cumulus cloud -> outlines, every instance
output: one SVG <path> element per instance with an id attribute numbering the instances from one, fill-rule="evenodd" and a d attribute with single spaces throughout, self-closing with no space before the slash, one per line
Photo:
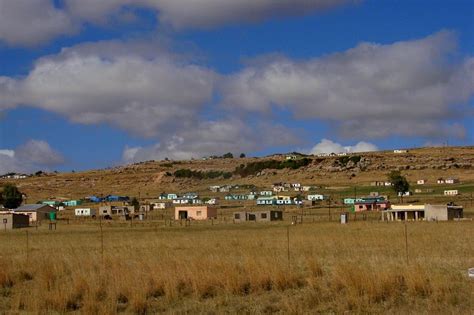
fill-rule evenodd
<path id="1" fill-rule="evenodd" d="M 4 149 L 0 149 L 0 174 L 3 174 L 11 172 L 23 173 L 27 173 L 60 165 L 65 162 L 63 156 L 58 152 L 50 147 L 50 146 L 47 142 L 40 140 L 29 140 L 29 141 L 13 150 Z"/>
<path id="2" fill-rule="evenodd" d="M 0 79 L 0 92 L 11 86 L 6 94 L 10 100 L 20 104 L 28 104 L 65 115 L 75 122 L 86 124 L 108 123 L 126 130 L 140 136 L 151 137 L 170 128 L 178 128 L 196 118 L 197 113 L 212 98 L 215 73 L 209 69 L 190 63 L 164 52 L 161 48 L 137 42 L 123 43 L 113 41 L 94 44 L 87 44 L 65 49 L 59 54 L 40 59 L 29 74 L 23 79 L 13 83 L 6 79 L 4 85 Z M 2 106 L 13 106 L 6 104 Z"/>
<path id="3" fill-rule="evenodd" d="M 228 119 L 224 120 L 202 122 L 190 128 L 178 131 L 174 134 L 167 137 L 163 137 L 160 142 L 150 146 L 144 147 L 128 147 L 124 149 L 122 157 L 124 162 L 134 162 L 148 160 L 158 160 L 166 158 L 174 159 L 178 160 L 202 157 L 212 155 L 220 155 L 226 152 L 232 152 L 236 153 L 254 151 L 273 145 L 285 145 L 298 143 L 298 140 L 291 131 L 282 126 L 278 125 L 263 123 L 259 123 L 254 126 L 246 124 L 240 120 L 236 119 Z"/>
<path id="4" fill-rule="evenodd" d="M 228 78 L 222 85 L 223 103 L 232 108 L 237 107 L 246 111 L 269 112 L 273 106 L 285 107 L 298 119 L 322 119 L 333 123 L 343 136 L 361 138 L 373 138 L 391 135 L 438 137 L 447 136 L 462 137 L 465 131 L 462 125 L 446 123 L 446 119 L 461 117 L 474 92 L 474 57 L 459 61 L 452 57 L 456 51 L 456 37 L 452 32 L 443 31 L 422 39 L 383 45 L 371 43 L 362 43 L 347 51 L 309 60 L 297 61 L 282 57 L 278 58 L 273 57 L 267 62 L 260 60 Z"/>
<path id="5" fill-rule="evenodd" d="M 193 27 L 205 28 L 235 22 L 252 22 L 274 17 L 301 15 L 316 11 L 322 11 L 348 3 L 357 2 L 353 0 L 281 0 L 277 1 L 271 0 L 234 0 L 230 1 L 214 0 L 105 0 L 98 1 L 93 0 L 66 0 L 65 2 L 68 10 L 71 14 L 86 20 L 101 21 L 131 6 L 151 9 L 156 12 L 160 21 L 179 29 Z"/>
<path id="6" fill-rule="evenodd" d="M 12 45 L 35 45 L 49 40 L 55 37 L 62 35 L 70 34 L 78 30 L 77 25 L 69 15 L 62 10 L 55 8 L 53 2 L 49 0 L 0 0 L 0 40 Z"/>
<path id="7" fill-rule="evenodd" d="M 119 0 L 61 0 L 61 6 L 55 6 L 54 0 L 0 0 L 0 40 L 12 45 L 33 45 L 48 41 L 58 36 L 71 34 L 80 30 L 84 23 L 106 24 L 112 21 L 118 21 L 125 16 L 128 21 L 138 18 L 134 13 L 134 9 L 138 8 L 153 11 L 162 24 L 170 25 L 176 29 L 197 27 L 204 28 L 236 22 L 250 22 L 262 20 L 266 18 L 307 14 L 311 12 L 324 10 L 356 1 L 350 0 L 236 0 L 229 1 L 213 0 Z"/>
<path id="8" fill-rule="evenodd" d="M 323 139 L 310 150 L 310 154 L 323 154 L 338 153 L 367 152 L 374 151 L 378 151 L 378 147 L 374 144 L 362 141 L 352 146 L 344 146 L 340 144 L 327 139 Z"/>

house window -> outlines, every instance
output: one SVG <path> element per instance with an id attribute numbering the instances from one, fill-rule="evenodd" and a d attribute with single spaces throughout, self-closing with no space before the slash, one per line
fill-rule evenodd
<path id="1" fill-rule="evenodd" d="M 197 216 L 201 216 L 202 215 L 202 211 L 197 211 L 196 214 Z"/>
<path id="2" fill-rule="evenodd" d="M 267 213 L 262 213 L 261 216 L 262 219 L 266 219 L 267 217 Z"/>
<path id="3" fill-rule="evenodd" d="M 235 215 L 234 213 L 234 218 L 238 220 L 240 219 L 240 214 L 236 213 Z"/>

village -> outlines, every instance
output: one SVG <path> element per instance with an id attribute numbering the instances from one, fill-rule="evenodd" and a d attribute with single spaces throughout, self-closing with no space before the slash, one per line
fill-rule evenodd
<path id="1" fill-rule="evenodd" d="M 458 190 L 449 188 L 461 183 L 458 178 L 438 178 L 435 185 L 442 187 L 443 196 L 448 198 L 444 204 L 404 204 L 399 202 L 403 199 L 418 194 L 434 193 L 434 189 L 421 189 L 430 183 L 425 179 L 419 179 L 411 186 L 416 188 L 396 195 L 390 200 L 389 196 L 375 191 L 380 187 L 391 189 L 392 185 L 390 181 L 372 181 L 369 186 L 375 190 L 364 196 L 347 196 L 338 200 L 329 195 L 317 192 L 321 187 L 296 183 L 277 182 L 266 190 L 257 190 L 255 186 L 230 184 L 209 186 L 208 192 L 201 195 L 195 192 L 162 192 L 154 198 L 142 198 L 114 195 L 102 196 L 90 195 L 80 199 L 69 200 L 61 198 L 38 201 L 36 204 L 23 204 L 13 209 L 0 208 L 0 215 L 5 229 L 20 228 L 37 225 L 44 221 L 51 222 L 67 218 L 69 224 L 70 220 L 89 218 L 97 220 L 145 221 L 158 218 L 179 221 L 198 221 L 228 219 L 234 223 L 240 223 L 248 221 L 263 222 L 288 220 L 293 224 L 304 221 L 313 209 L 327 208 L 329 212 L 327 220 L 332 220 L 339 215 L 341 223 L 348 224 L 349 213 L 355 218 L 366 218 L 367 213 L 381 221 L 442 221 L 463 219 L 463 205 L 456 205 L 456 198 L 460 194 Z M 356 194 L 358 186 L 354 186 L 354 193 Z M 234 209 L 233 213 L 225 209 Z M 331 216 L 331 205 L 334 209 Z"/>

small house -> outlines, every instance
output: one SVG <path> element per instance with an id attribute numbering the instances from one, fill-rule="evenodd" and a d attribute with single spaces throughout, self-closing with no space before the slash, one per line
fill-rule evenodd
<path id="1" fill-rule="evenodd" d="M 316 201 L 321 200 L 325 200 L 324 195 L 318 194 L 312 194 L 307 196 L 307 200 Z"/>
<path id="2" fill-rule="evenodd" d="M 447 196 L 457 196 L 459 193 L 457 189 L 455 190 L 444 190 L 444 195 Z"/>
<path id="3" fill-rule="evenodd" d="M 103 198 L 95 196 L 96 195 L 91 195 L 93 196 L 89 196 L 84 199 L 91 201 L 89 202 L 98 203 L 99 203 L 103 201 Z"/>
<path id="4" fill-rule="evenodd" d="M 385 182 L 381 181 L 374 181 L 369 184 L 372 186 L 384 186 Z"/>
<path id="5" fill-rule="evenodd" d="M 213 207 L 207 206 L 176 206 L 175 209 L 175 220 L 185 219 L 200 220 L 205 220 L 213 218 L 217 218 L 217 209 Z"/>
<path id="6" fill-rule="evenodd" d="M 206 200 L 206 204 L 212 205 L 216 205 L 219 204 L 219 198 L 215 197 L 217 198 L 212 198 L 207 201 Z"/>
<path id="7" fill-rule="evenodd" d="M 311 186 L 302 186 L 301 189 L 301 191 L 306 192 L 310 190 L 311 190 Z"/>
<path id="8" fill-rule="evenodd" d="M 77 208 L 73 211 L 75 211 L 75 216 L 86 217 L 95 217 L 96 213 L 95 209 L 87 208 Z"/>
<path id="9" fill-rule="evenodd" d="M 369 211 L 381 211 L 386 210 L 390 208 L 390 202 L 385 200 L 372 199 L 372 200 L 368 198 L 364 198 L 363 201 L 357 201 L 355 202 L 353 208 L 352 206 L 352 211 L 356 212 Z"/>
<path id="10" fill-rule="evenodd" d="M 405 196 L 409 196 L 413 195 L 412 192 L 408 191 L 404 192 L 398 192 L 398 196 L 400 197 Z"/>
<path id="11" fill-rule="evenodd" d="M 393 151 L 395 154 L 399 154 L 408 153 L 408 150 L 404 149 L 396 149 Z"/>
<path id="12" fill-rule="evenodd" d="M 28 227 L 30 222 L 29 217 L 29 215 L 10 212 L 8 213 L 1 213 L 0 216 L 0 223 L 2 224 L 0 227 L 2 229 L 6 229 L 6 230 L 18 228 Z"/>
<path id="13" fill-rule="evenodd" d="M 438 178 L 437 180 L 437 184 L 445 184 L 445 179 L 441 178 Z"/>
<path id="14" fill-rule="evenodd" d="M 386 220 L 391 221 L 421 220 L 430 221 L 444 221 L 463 218 L 463 206 L 447 205 L 434 205 L 426 204 L 424 205 L 394 205 L 389 209 L 385 211 L 382 211 L 382 221 Z"/>
<path id="15" fill-rule="evenodd" d="M 286 155 L 285 159 L 288 160 L 296 160 L 297 158 L 297 156 L 295 155 Z"/>
<path id="16" fill-rule="evenodd" d="M 446 184 L 456 184 L 460 182 L 459 179 L 455 178 L 447 178 L 445 181 Z"/>
<path id="17" fill-rule="evenodd" d="M 260 195 L 263 196 L 272 196 L 273 194 L 273 192 L 271 191 L 260 191 Z"/>
<path id="18" fill-rule="evenodd" d="M 64 206 L 69 207 L 73 207 L 78 206 L 82 204 L 82 201 L 80 200 L 70 200 L 62 202 L 64 205 Z"/>
<path id="19" fill-rule="evenodd" d="M 150 204 L 153 206 L 153 209 L 165 209 L 169 207 L 170 207 L 171 204 L 167 202 L 154 202 Z"/>
<path id="20" fill-rule="evenodd" d="M 192 201 L 190 199 L 186 198 L 176 198 L 172 200 L 172 203 L 175 204 L 190 204 Z"/>
<path id="21" fill-rule="evenodd" d="M 425 185 L 427 181 L 426 179 L 421 179 L 417 180 L 417 185 Z"/>
<path id="22" fill-rule="evenodd" d="M 183 198 L 192 199 L 197 199 L 199 197 L 197 193 L 192 192 L 188 192 L 186 193 L 182 196 Z"/>
<path id="23" fill-rule="evenodd" d="M 57 209 L 49 205 L 41 204 L 27 204 L 12 210 L 14 214 L 15 213 L 23 214 L 28 215 L 30 223 L 31 222 L 35 222 L 45 220 L 50 220 L 51 216 L 51 212 L 52 213 L 57 213 Z M 55 218 L 55 214 L 53 215 Z"/>
<path id="24" fill-rule="evenodd" d="M 134 212 L 134 211 L 133 207 L 123 206 L 112 206 L 109 205 L 105 206 L 100 206 L 99 209 L 99 214 L 102 216 L 128 216 L 129 214 Z"/>
<path id="25" fill-rule="evenodd" d="M 276 198 L 274 197 L 258 197 L 256 201 L 257 205 L 271 205 L 276 204 Z"/>
<path id="26" fill-rule="evenodd" d="M 241 212 L 235 212 L 233 216 L 234 220 L 235 223 L 249 221 L 262 222 L 279 221 L 283 220 L 283 212 L 279 210 L 268 210 L 266 211 Z"/>

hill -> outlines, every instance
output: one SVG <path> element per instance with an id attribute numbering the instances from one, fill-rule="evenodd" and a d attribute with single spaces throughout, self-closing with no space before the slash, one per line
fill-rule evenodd
<path id="1" fill-rule="evenodd" d="M 106 169 L 72 173 L 54 173 L 14 180 L 0 180 L 0 182 L 14 182 L 28 197 L 28 203 L 55 197 L 72 198 L 82 198 L 89 195 L 101 195 L 116 194 L 148 198 L 155 197 L 162 192 L 182 192 L 195 191 L 205 196 L 211 194 L 208 188 L 211 185 L 236 184 L 255 185 L 257 189 L 269 189 L 274 182 L 294 182 L 318 187 L 323 191 L 333 191 L 340 195 L 348 194 L 354 187 L 369 190 L 371 181 L 385 181 L 390 170 L 401 170 L 413 186 L 418 179 L 428 179 L 428 185 L 434 185 L 438 177 L 455 177 L 460 179 L 463 184 L 474 184 L 474 147 L 411 148 L 407 153 L 398 154 L 391 151 L 360 153 L 342 156 L 315 157 L 317 156 L 298 157 L 298 159 L 308 158 L 307 165 L 297 165 L 285 160 L 285 155 L 277 155 L 259 158 L 241 158 L 176 161 L 148 161 Z M 465 190 L 470 190 L 473 186 L 466 186 Z M 271 168 L 261 168 L 269 165 Z"/>

